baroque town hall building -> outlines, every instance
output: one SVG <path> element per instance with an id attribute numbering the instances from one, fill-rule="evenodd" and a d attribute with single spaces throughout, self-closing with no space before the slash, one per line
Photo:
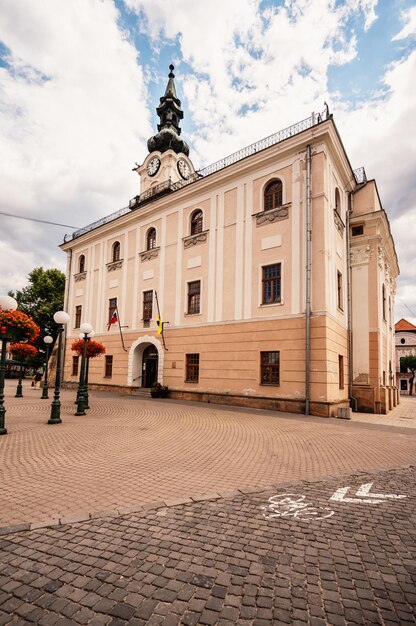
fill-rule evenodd
<path id="1" fill-rule="evenodd" d="M 398 401 L 395 377 L 393 308 L 398 264 L 388 219 L 379 198 L 375 180 L 367 180 L 363 168 L 353 171 L 330 112 L 312 116 L 201 170 L 195 170 L 179 126 L 184 113 L 176 93 L 172 65 L 166 89 L 157 111 L 160 120 L 157 133 L 147 141 L 149 154 L 137 169 L 142 188 L 129 206 L 76 232 L 60 246 L 67 254 L 66 309 L 72 317 L 67 330 L 64 370 L 65 383 L 76 382 L 78 363 L 70 348 L 82 322 L 89 321 L 106 347 L 106 355 L 90 362 L 89 381 L 92 386 L 131 391 L 150 387 L 156 381 L 168 386 L 171 397 L 331 416 L 342 415 L 347 407 L 370 412 L 388 412 Z M 118 324 L 108 325 L 116 309 L 122 330 L 124 347 Z M 164 323 L 164 334 L 158 334 L 158 312 Z"/>

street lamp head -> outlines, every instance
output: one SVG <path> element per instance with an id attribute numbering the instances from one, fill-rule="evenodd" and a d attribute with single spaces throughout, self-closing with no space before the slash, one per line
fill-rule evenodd
<path id="1" fill-rule="evenodd" d="M 17 302 L 14 298 L 10 296 L 4 295 L 5 296 L 0 296 L 0 309 L 5 310 L 16 310 L 18 305 Z"/>
<path id="2" fill-rule="evenodd" d="M 51 344 L 53 342 L 53 338 L 50 336 L 48 335 L 43 338 L 44 343 L 49 344 Z"/>
<path id="3" fill-rule="evenodd" d="M 96 331 L 92 330 L 88 333 L 88 336 L 90 339 L 94 337 L 96 333 L 94 332 Z"/>
<path id="4" fill-rule="evenodd" d="M 68 323 L 70 318 L 68 314 L 64 311 L 58 311 L 53 315 L 54 321 L 58 324 L 62 324 L 64 325 Z"/>
<path id="5" fill-rule="evenodd" d="M 93 329 L 92 325 L 86 322 L 82 324 L 81 324 L 80 328 L 81 332 L 85 335 L 88 335 Z"/>

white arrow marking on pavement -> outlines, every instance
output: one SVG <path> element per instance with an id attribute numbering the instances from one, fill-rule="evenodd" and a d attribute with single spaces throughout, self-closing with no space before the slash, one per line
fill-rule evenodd
<path id="1" fill-rule="evenodd" d="M 387 499 L 399 499 L 406 498 L 406 495 L 384 494 L 371 494 L 369 493 L 373 484 L 372 482 L 370 483 L 362 484 L 355 494 L 361 497 L 345 497 L 350 488 L 351 487 L 346 487 L 340 488 L 331 496 L 330 500 L 342 502 L 357 503 L 378 504 Z"/>

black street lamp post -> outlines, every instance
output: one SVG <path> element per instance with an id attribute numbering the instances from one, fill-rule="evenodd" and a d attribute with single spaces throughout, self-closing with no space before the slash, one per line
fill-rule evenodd
<path id="1" fill-rule="evenodd" d="M 48 424 L 57 424 L 61 423 L 60 412 L 61 403 L 60 402 L 61 365 L 62 345 L 62 334 L 65 324 L 67 324 L 70 318 L 66 312 L 62 311 L 59 311 L 54 314 L 54 321 L 59 325 L 58 332 L 58 346 L 55 381 L 54 398 L 51 405 L 51 413 L 49 421 L 48 419 Z"/>
<path id="2" fill-rule="evenodd" d="M 21 359 L 20 364 L 19 376 L 15 397 L 19 398 L 23 397 L 23 393 L 22 380 L 23 376 L 24 364 L 22 360 Z"/>
<path id="3" fill-rule="evenodd" d="M 81 324 L 80 329 L 83 335 L 82 338 L 84 343 L 81 363 L 80 374 L 77 398 L 77 409 L 75 413 L 76 416 L 81 416 L 86 414 L 86 408 L 88 408 L 88 402 L 86 384 L 86 356 L 87 348 L 88 336 L 93 330 L 91 325 L 88 322 Z"/>
<path id="4" fill-rule="evenodd" d="M 88 380 L 89 372 L 89 363 L 90 359 L 87 355 L 86 359 L 85 380 L 85 395 L 84 393 L 85 401 L 85 408 L 88 409 L 90 408 L 89 405 Z M 89 342 L 90 338 L 88 338 Z"/>
<path id="5" fill-rule="evenodd" d="M 7 342 L 11 340 L 7 335 L 7 328 L 1 327 L 0 330 L 1 343 L 2 349 L 0 363 L 0 435 L 4 435 L 8 433 L 5 427 L 5 416 L 6 410 L 4 406 L 4 385 L 6 365 L 6 358 Z M 5 310 L 13 310 L 17 308 L 17 301 L 13 298 L 9 296 L 0 296 L 0 309 Z"/>
<path id="6" fill-rule="evenodd" d="M 48 393 L 48 367 L 49 351 L 49 347 L 52 342 L 53 342 L 53 338 L 51 336 L 47 335 L 48 336 L 45 336 L 43 340 L 46 346 L 45 365 L 45 370 L 43 386 L 42 392 L 41 399 L 47 399 L 49 398 Z"/>

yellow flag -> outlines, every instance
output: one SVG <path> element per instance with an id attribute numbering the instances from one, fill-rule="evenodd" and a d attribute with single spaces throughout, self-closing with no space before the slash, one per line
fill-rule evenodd
<path id="1" fill-rule="evenodd" d="M 162 320 L 158 314 L 156 321 L 158 327 L 157 334 L 162 334 L 163 330 L 163 324 Z"/>

